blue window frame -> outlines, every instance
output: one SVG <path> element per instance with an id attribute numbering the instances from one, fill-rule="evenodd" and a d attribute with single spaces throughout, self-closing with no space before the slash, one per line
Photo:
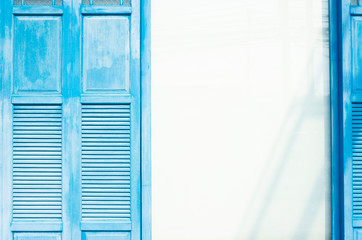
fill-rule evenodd
<path id="1" fill-rule="evenodd" d="M 362 8 L 360 1 L 348 0 L 329 0 L 330 28 L 330 57 L 331 101 L 331 128 L 332 192 L 332 233 L 333 239 L 362 239 L 362 214 L 361 203 L 362 199 L 361 184 L 362 179 L 361 172 L 360 141 L 362 128 L 360 123 L 362 95 L 361 88 L 361 74 L 360 67 L 362 63 L 361 52 L 362 43 L 361 39 L 362 29 Z"/>
<path id="2" fill-rule="evenodd" d="M 329 19 L 330 59 L 330 96 L 331 130 L 331 194 L 332 192 L 331 201 L 332 199 L 331 208 L 331 231 L 332 239 L 338 240 L 343 238 L 343 183 L 342 178 L 343 174 L 342 170 L 343 168 L 341 158 L 341 135 L 342 137 L 340 123 L 342 119 L 341 110 L 342 112 L 341 104 L 342 94 L 341 90 L 340 71 L 340 29 L 339 24 L 340 20 L 339 16 L 340 12 L 339 0 L 329 0 Z"/>

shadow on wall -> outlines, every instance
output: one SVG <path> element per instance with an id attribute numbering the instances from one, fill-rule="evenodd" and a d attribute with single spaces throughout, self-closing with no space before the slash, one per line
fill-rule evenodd
<path id="1" fill-rule="evenodd" d="M 328 66 L 328 0 L 223 0 L 185 0 L 176 7 L 173 1 L 157 0 L 152 2 L 152 121 L 153 235 L 155 240 L 251 240 L 258 239 L 295 240 L 330 239 L 329 87 Z"/>
<path id="2" fill-rule="evenodd" d="M 286 116 L 281 126 L 287 126 L 292 124 L 292 129 L 287 131 L 284 127 L 280 128 L 274 142 L 273 150 L 268 155 L 270 159 L 279 158 L 278 166 L 273 168 L 272 177 L 267 179 L 259 177 L 259 181 L 256 185 L 255 191 L 250 199 L 249 204 L 250 207 L 243 217 L 240 227 L 235 239 L 265 239 L 260 237 L 263 227 L 265 217 L 270 209 L 273 199 L 283 177 L 283 173 L 288 162 L 295 142 L 295 133 L 301 129 L 304 122 L 314 118 L 324 118 L 324 126 L 325 138 L 327 145 L 330 138 L 330 113 L 321 111 L 319 106 L 329 103 L 329 94 L 322 98 L 315 98 L 315 85 L 311 85 L 303 99 L 292 101 L 296 104 L 291 105 Z M 313 235 L 312 231 L 308 236 L 308 229 L 313 228 L 314 222 L 321 209 L 325 211 L 325 227 L 324 231 L 326 240 L 331 239 L 330 233 L 331 223 L 330 225 L 331 213 L 330 206 L 331 202 L 330 181 L 330 165 L 326 165 L 326 168 L 320 168 L 318 176 L 314 181 L 314 187 L 310 189 L 308 200 L 305 203 L 303 214 L 299 216 L 299 222 L 297 226 L 294 230 L 294 236 L 286 239 L 296 240 L 313 239 L 320 239 L 318 235 Z M 283 58 L 282 60 L 286 70 L 282 77 L 287 80 L 292 78 L 287 70 L 291 68 L 291 60 L 289 42 L 288 38 L 290 27 L 289 25 L 290 15 L 288 0 L 280 0 L 280 12 L 283 23 L 282 26 L 284 33 L 284 42 L 281 48 Z M 308 44 L 322 45 L 323 49 L 323 53 L 329 56 L 328 5 L 328 0 L 322 0 L 322 39 L 316 39 Z M 324 66 L 320 65 L 320 70 L 313 65 L 314 61 L 314 52 L 310 50 L 308 58 L 309 64 L 307 68 L 311 73 L 316 72 L 317 76 L 309 75 L 315 81 L 320 81 L 323 77 Z M 313 26 L 312 18 L 307 16 L 311 15 L 313 0 L 302 1 L 307 6 L 305 14 L 306 26 Z M 283 147 L 285 149 L 279 157 L 277 152 L 278 144 L 285 138 L 288 145 Z M 273 161 L 270 161 L 268 165 L 262 166 L 263 170 L 261 176 L 267 176 L 270 171 Z M 325 161 L 330 161 L 330 149 L 325 147 Z M 243 231 L 248 225 L 247 238 Z M 263 196 L 261 202 L 256 199 L 261 195 Z M 265 193 L 261 193 L 261 189 L 267 189 Z M 296 114 L 297 121 L 293 120 Z M 259 206 L 253 207 L 257 202 Z M 309 109 L 304 106 L 311 106 Z M 256 208 L 258 211 L 251 211 Z M 279 221 L 276 217 L 275 222 Z M 325 191 L 321 191 L 324 187 Z"/>

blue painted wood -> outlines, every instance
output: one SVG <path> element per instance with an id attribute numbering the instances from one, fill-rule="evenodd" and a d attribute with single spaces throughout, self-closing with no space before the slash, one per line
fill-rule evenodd
<path id="1" fill-rule="evenodd" d="M 86 223 L 96 221 L 100 219 L 111 222 L 117 220 L 130 221 L 131 205 L 131 131 L 130 104 L 96 104 L 82 104 L 82 220 Z M 97 224 L 101 231 L 102 227 L 108 224 L 102 225 Z"/>
<path id="2" fill-rule="evenodd" d="M 1 114 L 2 122 L 2 142 L 0 143 L 2 146 L 2 159 L 0 163 L 2 166 L 2 171 L 1 175 L 2 179 L 1 193 L 2 197 L 2 220 L 3 230 L 0 237 L 2 239 L 12 239 L 13 235 L 10 229 L 10 223 L 12 219 L 12 183 L 11 185 L 12 174 L 12 120 L 11 122 L 12 114 L 11 94 L 12 74 L 12 63 L 13 59 L 12 44 L 12 38 L 13 34 L 12 29 L 13 25 L 12 6 L 11 1 L 1 1 L 3 9 L 2 17 L 2 21 L 4 32 L 2 36 L 3 62 L 4 65 L 2 73 L 2 116 Z"/>
<path id="3" fill-rule="evenodd" d="M 105 96 L 99 97 L 98 95 L 90 94 L 82 94 L 81 98 L 81 102 L 84 103 L 130 103 L 131 101 L 131 95 L 129 94 L 115 95 L 117 94 L 108 94 Z"/>
<path id="4" fill-rule="evenodd" d="M 39 233 L 19 232 L 15 232 L 14 235 L 14 240 L 61 240 L 61 234 L 59 233 Z"/>
<path id="5" fill-rule="evenodd" d="M 21 92 L 33 93 L 37 94 L 40 92 L 54 92 L 59 93 L 61 85 L 61 39 L 62 33 L 61 18 L 57 16 L 16 16 L 14 19 L 14 39 L 13 43 L 14 47 L 14 59 L 13 70 L 14 93 L 17 94 Z M 37 62 L 33 60 L 37 58 Z"/>
<path id="6" fill-rule="evenodd" d="M 131 221 L 111 221 L 113 222 L 107 221 L 97 221 L 93 222 L 87 221 L 82 221 L 81 224 L 81 230 L 84 231 L 131 231 L 132 229 L 132 225 Z"/>
<path id="7" fill-rule="evenodd" d="M 151 204 L 151 0 L 142 0 L 141 9 L 141 88 L 141 117 L 141 158 L 142 196 L 142 239 L 152 240 L 152 228 L 151 221 L 152 223 Z"/>
<path id="8" fill-rule="evenodd" d="M 58 16 L 63 14 L 63 10 L 61 6 L 14 6 L 13 9 L 13 14 L 16 15 L 35 15 L 40 16 L 45 15 Z"/>
<path id="9" fill-rule="evenodd" d="M 341 125 L 343 121 L 342 115 L 342 90 L 340 78 L 340 46 L 340 29 L 338 28 L 340 21 L 339 17 L 340 13 L 340 6 L 338 0 L 329 0 L 329 37 L 330 75 L 330 94 L 331 134 L 331 195 L 331 234 L 332 240 L 338 240 L 343 238 L 343 183 L 342 179 L 343 173 L 343 166 L 341 146 L 342 142 L 340 137 L 343 136 L 343 129 Z"/>
<path id="10" fill-rule="evenodd" d="M 343 129 L 342 135 L 343 137 L 342 141 L 343 177 L 343 229 L 343 239 L 355 239 L 354 231 L 352 221 L 353 217 L 353 177 L 352 179 L 353 171 L 353 147 L 352 116 L 352 107 L 354 103 L 351 99 L 351 95 L 353 92 L 353 75 L 352 56 L 355 55 L 352 41 L 354 32 L 356 29 L 353 30 L 352 18 L 350 12 L 351 3 L 350 0 L 343 0 L 340 2 L 341 16 L 340 22 L 341 40 L 340 42 L 341 46 L 341 59 L 343 59 L 340 64 L 341 72 L 341 80 L 342 82 L 341 87 L 343 91 L 343 95 L 342 110 L 341 114 L 342 116 L 340 125 Z"/>
<path id="11" fill-rule="evenodd" d="M 3 87 L 3 82 L 5 78 L 5 55 L 6 49 L 4 49 L 5 41 L 5 28 L 2 26 L 5 26 L 5 1 L 1 1 L 0 4 L 0 60 L 0 132 L 3 132 L 3 119 L 2 115 L 3 111 L 3 94 L 4 96 Z M 3 239 L 6 230 L 4 222 L 4 201 L 5 197 L 2 188 L 0 188 L 0 238 Z M 3 140 L 3 134 L 0 134 L 0 158 L 4 160 L 3 147 L 4 147 Z M 4 173 L 4 165 L 0 163 L 0 186 L 5 181 L 3 177 Z"/>
<path id="12" fill-rule="evenodd" d="M 350 14 L 353 15 L 362 15 L 362 6 L 351 6 L 350 9 Z"/>
<path id="13" fill-rule="evenodd" d="M 62 203 L 62 188 L 61 184 L 62 176 L 62 144 L 61 140 L 62 134 L 62 106 L 59 104 L 13 104 L 13 121 L 12 125 L 13 133 L 13 176 L 12 180 L 13 196 L 12 200 L 13 212 L 13 221 L 46 221 L 46 223 L 57 221 L 61 221 Z"/>
<path id="14" fill-rule="evenodd" d="M 129 93 L 129 87 L 130 65 L 129 22 L 128 17 L 120 16 L 85 16 L 83 19 L 83 76 L 83 92 L 94 92 L 98 93 L 107 92 L 112 92 Z"/>
<path id="15" fill-rule="evenodd" d="M 83 240 L 97 240 L 101 239 L 114 240 L 128 240 L 132 239 L 129 232 L 83 232 L 82 239 Z"/>
<path id="16" fill-rule="evenodd" d="M 0 30 L 0 117 L 0 130 L 2 133 L 3 129 L 3 121 L 2 117 L 3 107 L 3 94 L 2 87 L 4 76 L 4 64 L 5 60 L 3 56 L 4 56 L 3 46 L 4 44 L 4 28 L 1 27 Z M 4 231 L 3 216 L 3 194 L 1 189 L 0 191 L 0 237 L 1 239 Z M 0 26 L 4 26 L 4 6 L 3 2 L 0 2 Z M 0 136 L 0 156 L 3 160 L 3 137 L 1 133 Z M 0 185 L 4 182 L 3 175 L 3 164 L 0 164 Z"/>
<path id="17" fill-rule="evenodd" d="M 355 229 L 354 230 L 354 239 L 357 240 L 361 240 L 362 238 L 362 229 L 357 229 L 359 228 Z"/>
<path id="18" fill-rule="evenodd" d="M 13 104 L 17 104 L 36 103 L 44 103 L 42 104 L 51 103 L 56 103 L 60 104 L 63 102 L 63 98 L 62 97 L 57 95 L 44 96 L 22 96 L 17 95 L 15 96 L 13 95 L 11 99 Z"/>
<path id="19" fill-rule="evenodd" d="M 62 239 L 81 239 L 81 232 L 80 228 L 81 216 L 81 143 L 81 112 L 81 105 L 80 101 L 81 87 L 80 81 L 81 77 L 81 68 L 80 64 L 81 58 L 81 32 L 82 20 L 80 17 L 81 0 L 63 0 L 64 12 L 63 28 L 69 30 L 64 32 L 63 36 L 64 48 L 63 83 L 63 95 L 64 99 L 63 106 L 63 172 L 63 226 Z"/>
<path id="20" fill-rule="evenodd" d="M 362 220 L 353 220 L 353 227 L 357 227 L 361 228 L 362 226 Z"/>
<path id="21" fill-rule="evenodd" d="M 83 15 L 130 15 L 132 12 L 132 7 L 128 6 L 96 6 L 92 5 L 94 6 L 83 6 L 81 11 Z"/>
<path id="22" fill-rule="evenodd" d="M 134 0 L 132 3 L 132 13 L 130 17 L 130 58 L 130 70 L 131 82 L 130 86 L 131 102 L 131 157 L 131 210 L 131 214 L 132 230 L 130 234 L 131 239 L 141 239 L 141 155 L 140 151 L 141 147 L 141 91 L 140 46 L 140 0 Z"/>
<path id="23" fill-rule="evenodd" d="M 40 224 L 37 222 L 19 222 L 13 221 L 11 224 L 11 230 L 15 232 L 20 232 L 18 231 L 27 232 L 25 231 L 32 232 L 36 231 L 39 232 L 48 232 L 46 231 L 53 232 L 61 232 L 62 230 L 62 222 L 43 222 Z"/>
<path id="24" fill-rule="evenodd" d="M 1 81 L 0 127 L 2 131 L 0 145 L 2 159 L 0 166 L 2 187 L 0 197 L 1 239 L 106 239 L 141 239 L 141 226 L 145 224 L 142 230 L 148 232 L 143 238 L 150 239 L 150 204 L 150 169 L 149 147 L 149 108 L 149 104 L 141 101 L 149 101 L 149 64 L 141 75 L 141 51 L 147 51 L 147 55 L 143 55 L 142 64 L 149 63 L 149 44 L 141 43 L 141 4 L 139 0 L 134 0 L 131 6 L 96 6 L 82 7 L 81 0 L 63 0 L 63 6 L 12 6 L 11 1 L 0 1 L 0 21 Z M 142 221 L 141 208 L 145 211 L 145 220 Z M 146 161 L 141 163 L 141 153 Z M 141 87 L 144 95 L 141 100 Z M 144 198 L 146 205 L 141 205 Z"/>

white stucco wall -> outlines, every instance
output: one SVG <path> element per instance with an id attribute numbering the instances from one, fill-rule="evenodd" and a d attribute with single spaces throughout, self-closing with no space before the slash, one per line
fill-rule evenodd
<path id="1" fill-rule="evenodd" d="M 152 148 L 153 240 L 177 240 L 298 239 L 330 239 L 330 175 L 329 114 L 328 5 L 326 0 L 186 0 L 180 1 L 152 0 Z"/>

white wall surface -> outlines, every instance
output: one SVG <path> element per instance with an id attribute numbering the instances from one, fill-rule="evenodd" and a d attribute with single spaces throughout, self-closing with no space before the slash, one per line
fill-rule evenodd
<path id="1" fill-rule="evenodd" d="M 153 240 L 194 240 L 285 239 L 330 239 L 330 184 L 329 105 L 328 6 L 326 0 L 182 0 L 152 0 L 152 108 Z"/>

